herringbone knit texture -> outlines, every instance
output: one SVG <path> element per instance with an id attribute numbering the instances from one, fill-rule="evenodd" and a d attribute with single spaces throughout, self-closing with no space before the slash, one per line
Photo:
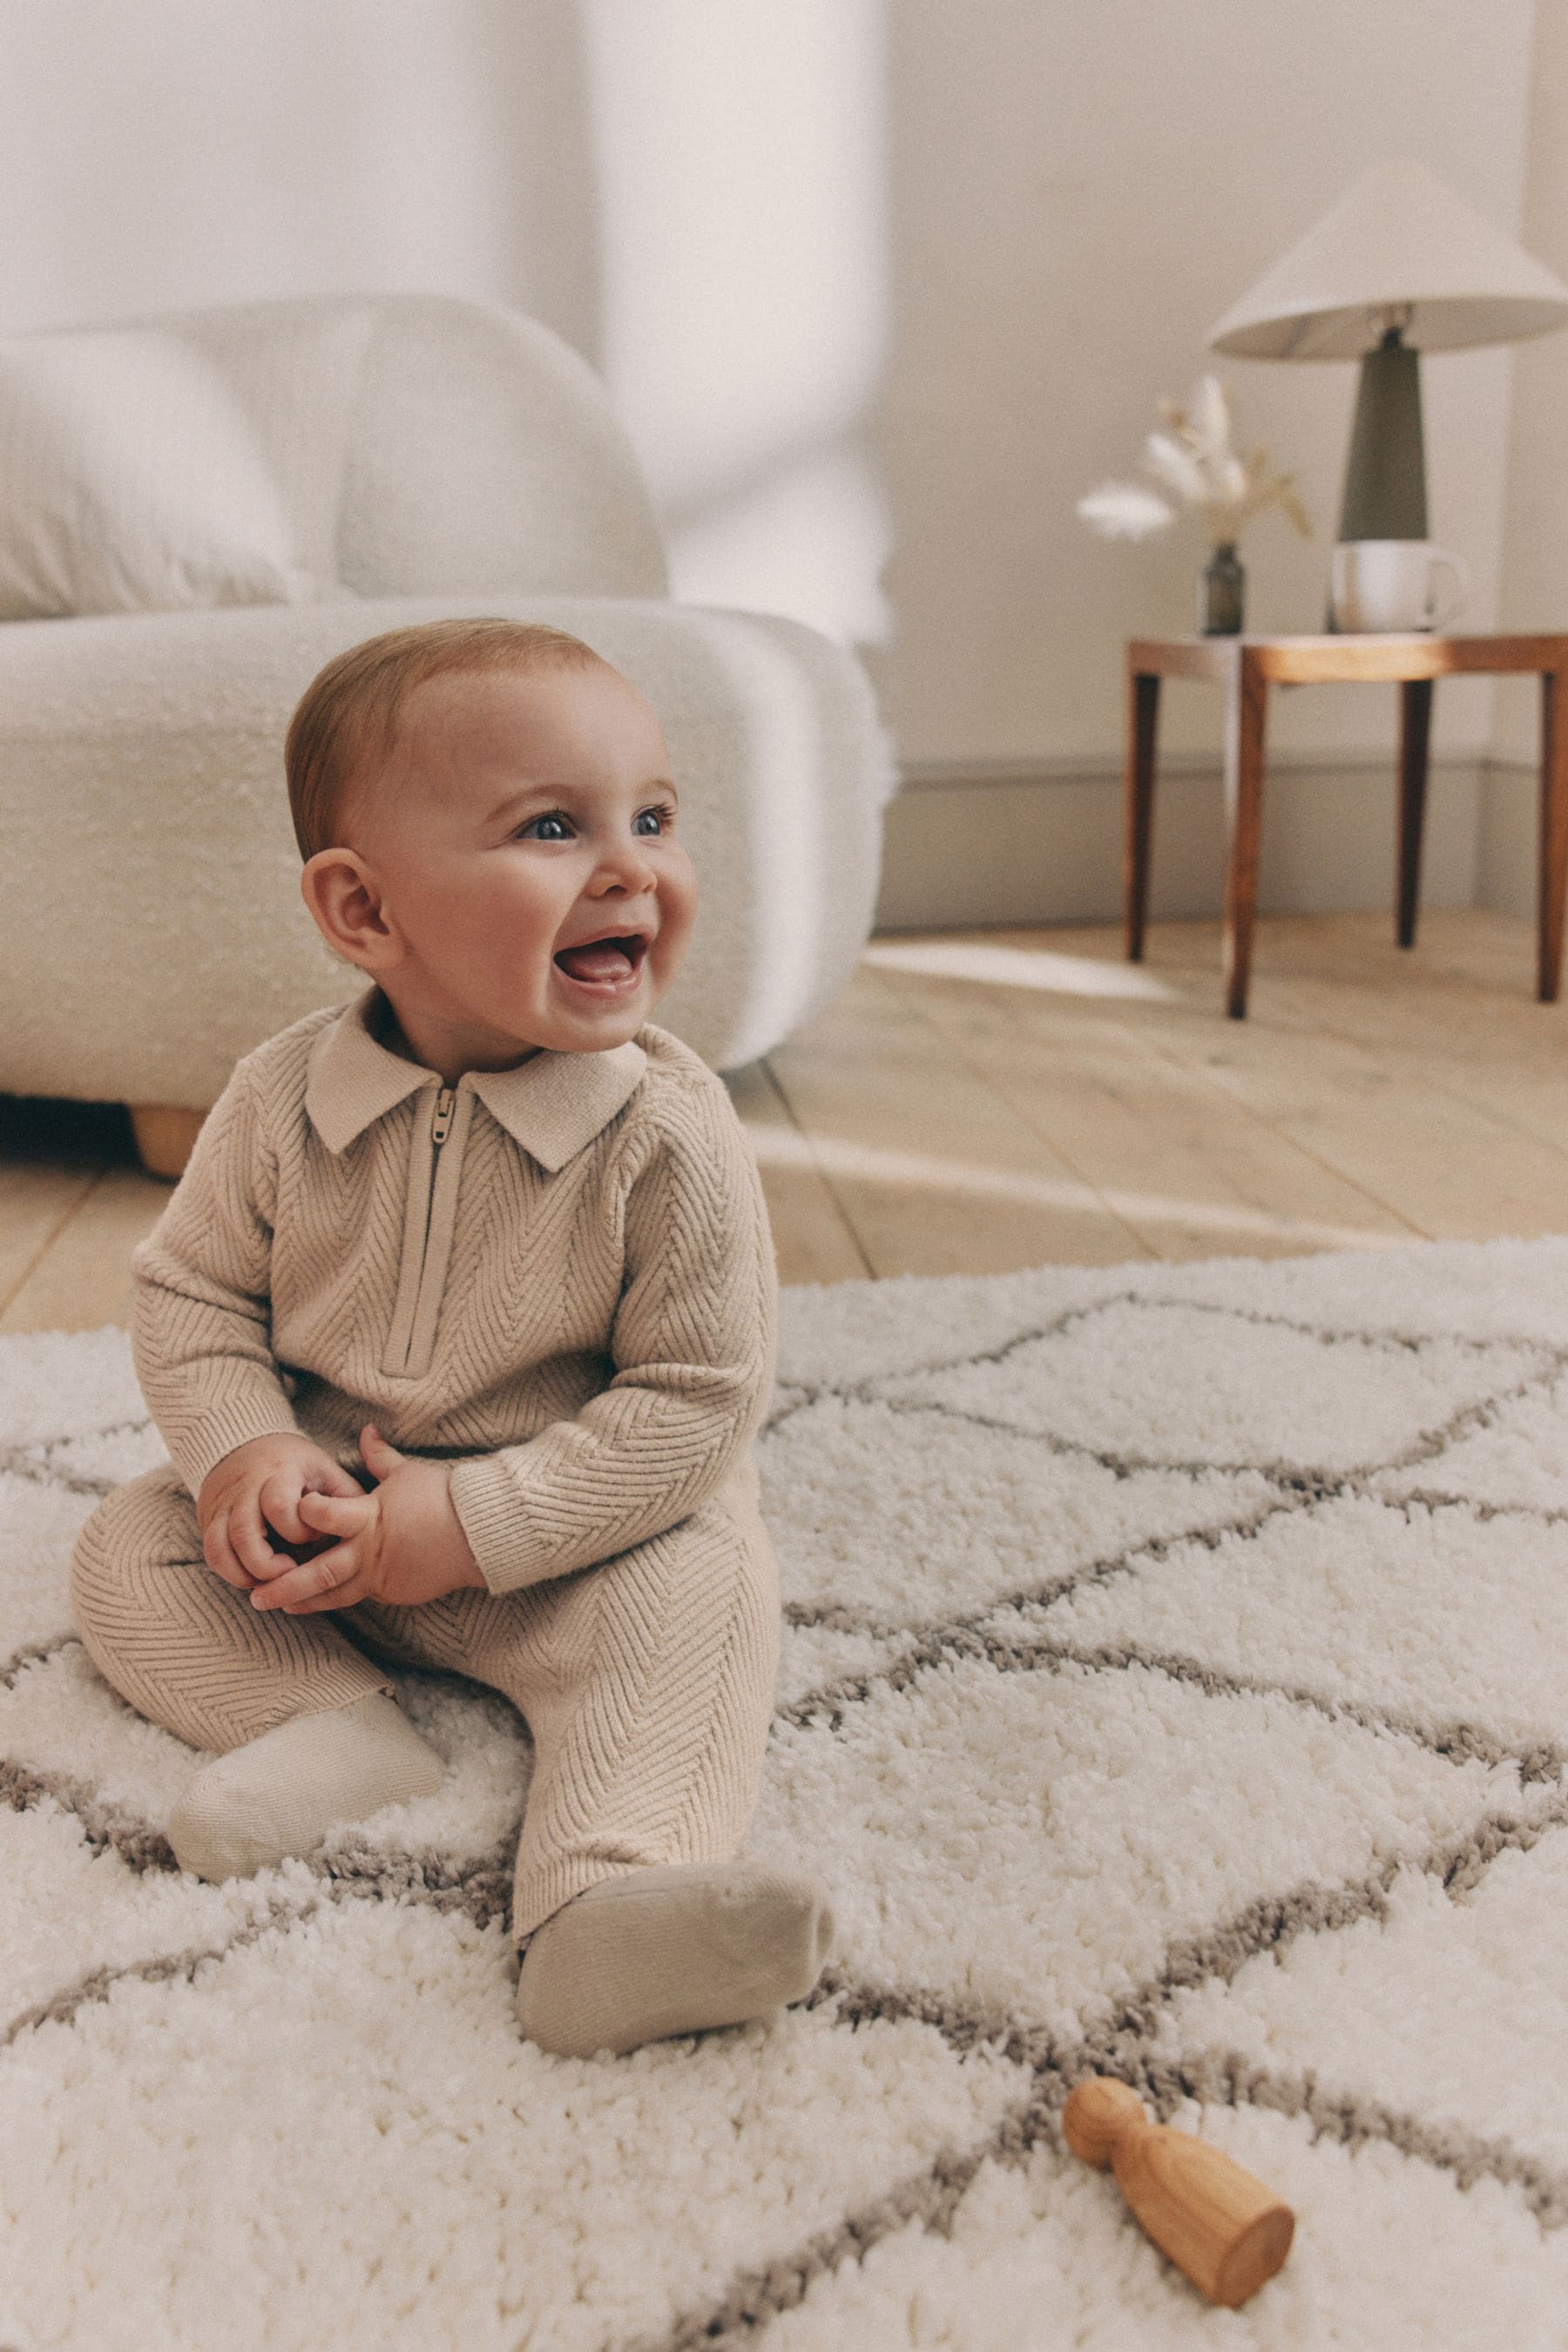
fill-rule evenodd
<path id="1" fill-rule="evenodd" d="M 133 1360 L 150 1412 L 194 1498 L 213 1465 L 248 1438 L 299 1428 L 352 1469 L 367 1418 L 397 1447 L 432 1457 L 468 1457 L 452 1475 L 454 1502 L 491 1591 L 506 1591 L 598 1561 L 676 1525 L 740 1463 L 771 1391 L 777 1291 L 765 1209 L 752 1150 L 720 1079 L 679 1040 L 649 1024 L 635 1043 L 604 1055 L 539 1054 L 511 1071 L 464 1074 L 455 1090 L 378 1042 L 374 987 L 348 1008 L 310 1013 L 242 1059 L 200 1132 L 188 1166 L 153 1231 L 134 1249 Z M 432 1141 L 438 1098 L 451 1117 L 445 1140 Z"/>
<path id="2" fill-rule="evenodd" d="M 771 1392 L 777 1301 L 771 1239 L 753 1156 L 721 1083 L 687 1046 L 655 1026 L 605 1055 L 539 1054 L 511 1071 L 465 1073 L 454 1088 L 380 1043 L 378 990 L 305 1017 L 239 1062 L 155 1228 L 133 1252 L 135 1370 L 172 1462 L 110 1495 L 79 1530 L 72 1562 L 73 1605 L 89 1654 L 131 1704 L 195 1745 L 227 1750 L 300 1714 L 393 1687 L 372 1658 L 444 1665 L 508 1692 L 534 1733 L 535 1766 L 518 1860 L 514 1929 L 521 1937 L 576 1892 L 628 1866 L 725 1859 L 739 1851 L 757 1796 L 779 1649 L 777 1567 L 760 1513 L 749 1444 Z M 212 1465 L 250 1437 L 296 1428 L 352 1470 L 366 1419 L 405 1451 L 452 1462 L 453 1500 L 489 1585 L 407 1610 L 371 1604 L 297 1618 L 258 1611 L 205 1566 L 194 1499 Z"/>
<path id="3" fill-rule="evenodd" d="M 370 1602 L 299 1617 L 258 1609 L 205 1565 L 195 1507 L 170 1465 L 161 1465 L 106 1496 L 79 1530 L 70 1564 L 72 1609 L 87 1651 L 109 1683 L 137 1710 L 193 1745 L 227 1753 L 303 1714 L 337 1708 L 395 1686 L 384 1664 L 425 1665 L 458 1673 L 507 1694 L 532 1733 L 532 1765 L 514 1869 L 511 1929 L 519 1941 L 579 1891 L 632 1867 L 730 1859 L 740 1852 L 755 1806 L 773 1703 L 781 1631 L 777 1560 L 756 1504 L 756 1473 L 749 1462 L 678 1526 L 595 1569 L 497 1596 L 468 1587 L 414 1608 Z"/>

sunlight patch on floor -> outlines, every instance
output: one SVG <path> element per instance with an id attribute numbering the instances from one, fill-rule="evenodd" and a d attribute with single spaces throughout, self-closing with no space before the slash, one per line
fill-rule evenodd
<path id="1" fill-rule="evenodd" d="M 891 1186 L 952 1192 L 963 1202 L 1003 1200 L 1052 1211 L 1098 1215 L 1107 1211 L 1135 1227 L 1164 1225 L 1222 1234 L 1263 1235 L 1311 1249 L 1401 1246 L 1417 1236 L 1356 1228 L 1274 1213 L 1241 1202 L 1205 1201 L 1118 1189 L 1099 1190 L 1079 1181 L 872 1147 L 833 1137 L 806 1137 L 791 1129 L 750 1127 L 747 1130 L 762 1165 L 811 1169 L 828 1178 L 838 1176 Z"/>
<path id="2" fill-rule="evenodd" d="M 1137 966 L 1046 950 L 1026 950 L 991 943 L 957 941 L 886 942 L 872 940 L 864 951 L 864 961 L 879 968 L 927 977 L 952 979 L 1070 995 L 1175 1002 L 1178 992 Z"/>

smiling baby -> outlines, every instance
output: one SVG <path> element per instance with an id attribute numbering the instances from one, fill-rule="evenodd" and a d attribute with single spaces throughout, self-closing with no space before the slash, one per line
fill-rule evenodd
<path id="1" fill-rule="evenodd" d="M 315 1853 L 329 1830 L 440 1787 L 444 1761 L 401 1709 L 389 1665 L 439 1667 L 502 1691 L 523 1714 L 533 1743 L 510 1910 L 521 2031 L 545 2049 L 575 2057 L 752 2019 L 809 1994 L 832 1940 L 831 1913 L 816 1879 L 742 1857 L 773 1706 L 781 1601 L 750 1445 L 772 1391 L 777 1281 L 756 1164 L 721 1079 L 648 1013 L 681 969 L 698 904 L 662 730 L 642 694 L 583 641 L 544 625 L 480 618 L 396 630 L 353 648 L 321 671 L 293 716 L 285 761 L 306 904 L 330 948 L 370 981 L 351 1004 L 310 1013 L 240 1058 L 155 1227 L 132 1253 L 134 1366 L 170 1460 L 108 1495 L 82 1526 L 72 1557 L 72 1607 L 93 1663 L 132 1706 L 213 1759 L 195 1770 L 168 1824 L 179 1864 L 216 1881 Z"/>

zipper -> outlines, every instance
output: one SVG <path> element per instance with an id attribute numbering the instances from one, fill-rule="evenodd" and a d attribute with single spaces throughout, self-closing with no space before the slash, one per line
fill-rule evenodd
<path id="1" fill-rule="evenodd" d="M 451 1129 L 456 1100 L 456 1089 L 444 1086 L 438 1088 L 434 1110 L 431 1133 L 432 1151 L 429 1192 L 427 1195 L 425 1240 L 421 1253 L 421 1262 L 404 1360 L 405 1371 L 410 1362 L 418 1328 L 428 1262 L 429 1237 L 438 1179 L 440 1149 Z"/>
<path id="2" fill-rule="evenodd" d="M 387 1365 L 385 1369 L 406 1374 L 410 1363 L 420 1318 L 420 1309 L 425 1289 L 429 1238 L 439 1167 L 439 1152 L 451 1129 L 457 1097 L 455 1087 L 439 1087 L 433 1112 L 431 1133 L 432 1150 L 429 1184 L 426 1204 L 425 1231 L 406 1333 L 400 1362 Z"/>
<path id="3" fill-rule="evenodd" d="M 425 1239 L 422 1248 L 419 1277 L 416 1291 L 415 1312 L 410 1325 L 409 1342 L 405 1360 L 406 1363 L 418 1321 L 419 1304 L 423 1295 L 435 1197 L 438 1182 L 439 1151 L 450 1130 L 456 1101 L 455 1089 L 443 1086 L 438 1090 L 433 1115 L 430 1181 L 426 1202 Z"/>

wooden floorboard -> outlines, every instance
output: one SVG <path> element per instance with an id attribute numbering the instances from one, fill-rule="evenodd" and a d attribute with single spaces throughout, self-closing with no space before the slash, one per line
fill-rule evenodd
<path id="1" fill-rule="evenodd" d="M 1145 962 L 1130 968 L 1110 927 L 879 936 L 839 997 L 763 1062 L 727 1080 L 758 1155 L 784 1282 L 797 1283 L 1227 1255 L 1258 1255 L 1568 1230 L 1568 1009 L 1534 1001 L 1532 926 L 1496 913 L 1442 909 L 1425 916 L 1415 950 L 1396 950 L 1387 916 L 1275 917 L 1259 924 L 1249 1019 L 1229 1022 L 1221 1010 L 1218 927 L 1199 922 L 1152 926 Z M 131 1250 L 160 1215 L 171 1187 L 140 1170 L 121 1108 L 0 1098 L 0 1333 L 129 1324 Z"/>
<path id="2" fill-rule="evenodd" d="M 875 972 L 863 968 L 826 1012 L 768 1058 L 797 1125 L 810 1139 L 876 1275 L 903 1273 L 994 1272 L 1051 1260 L 1111 1265 L 1145 1253 L 1135 1233 L 987 1076 L 947 1045 L 922 1002 L 879 990 Z"/>
<path id="3" fill-rule="evenodd" d="M 1271 1255 L 1415 1239 L 1413 1229 L 1355 1183 L 1323 1165 L 1257 1116 L 1202 1066 L 1187 1066 L 1121 1021 L 1019 991 L 1004 1005 L 963 1003 L 960 984 L 952 982 L 930 1012 L 954 1052 L 968 1059 L 1059 1152 L 1153 1255 L 1171 1259 L 1232 1254 Z"/>
<path id="4" fill-rule="evenodd" d="M 808 1138 L 801 1130 L 765 1062 L 731 1075 L 728 1082 L 731 1098 L 748 1130 L 759 1161 L 773 1231 L 780 1281 L 792 1284 L 826 1284 L 867 1277 L 874 1272 L 840 1203 L 831 1177 L 826 1173 Z"/>

